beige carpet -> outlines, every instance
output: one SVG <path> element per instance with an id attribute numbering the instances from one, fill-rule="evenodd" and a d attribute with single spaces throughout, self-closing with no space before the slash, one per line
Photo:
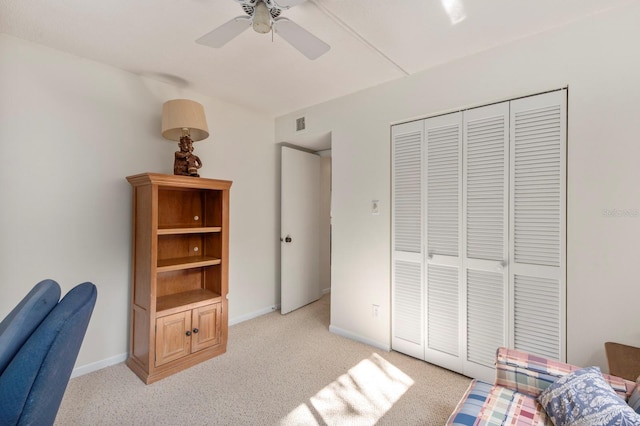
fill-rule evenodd
<path id="1" fill-rule="evenodd" d="M 122 363 L 71 380 L 56 419 L 56 425 L 371 425 L 443 425 L 467 387 L 471 379 L 395 352 L 386 352 L 333 334 L 328 331 L 330 298 L 328 294 L 319 301 L 284 316 L 276 312 L 230 327 L 227 353 L 150 385 L 145 385 Z"/>

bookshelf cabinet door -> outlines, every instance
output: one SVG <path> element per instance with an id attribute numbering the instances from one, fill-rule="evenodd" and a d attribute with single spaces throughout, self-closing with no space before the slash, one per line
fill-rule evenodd
<path id="1" fill-rule="evenodd" d="M 186 311 L 158 318 L 156 322 L 157 327 L 156 336 L 156 367 L 178 359 L 190 354 L 191 338 L 191 311 Z"/>
<path id="2" fill-rule="evenodd" d="M 221 343 L 221 303 L 215 303 L 210 305 L 199 308 L 193 310 L 192 321 L 192 353 Z"/>

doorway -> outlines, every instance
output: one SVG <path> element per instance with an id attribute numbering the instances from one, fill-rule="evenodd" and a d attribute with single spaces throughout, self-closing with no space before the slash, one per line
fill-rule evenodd
<path id="1" fill-rule="evenodd" d="M 314 301 L 331 290 L 331 157 L 330 134 L 315 138 L 315 146 L 307 136 L 305 145 L 295 145 L 287 143 L 280 144 L 281 156 L 280 197 L 281 201 L 280 248 L 280 289 L 281 313 L 285 314 Z M 285 169 L 292 170 L 291 160 L 303 176 L 306 170 L 315 168 L 312 163 L 317 162 L 318 173 L 317 186 L 314 190 L 318 193 L 310 198 L 306 192 L 294 196 L 285 191 L 291 191 L 291 178 L 296 181 L 296 187 L 305 177 L 285 177 Z M 292 234 L 291 223 L 292 213 L 308 215 L 307 204 L 317 201 L 318 219 L 316 225 L 310 225 L 306 222 L 305 227 L 315 228 L 311 240 L 305 237 L 306 230 L 297 230 L 298 236 Z M 308 253 L 313 259 L 299 258 L 302 253 Z M 310 159 L 311 163 L 295 165 L 299 161 L 304 162 Z M 313 246 L 304 248 L 303 244 Z"/>

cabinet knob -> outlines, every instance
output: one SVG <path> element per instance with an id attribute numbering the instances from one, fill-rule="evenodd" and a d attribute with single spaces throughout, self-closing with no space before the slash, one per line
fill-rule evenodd
<path id="1" fill-rule="evenodd" d="M 194 328 L 193 331 L 193 333 L 198 333 L 199 331 L 199 329 L 198 328 Z"/>
<path id="2" fill-rule="evenodd" d="M 186 336 L 191 336 L 192 332 L 189 330 L 186 331 Z"/>

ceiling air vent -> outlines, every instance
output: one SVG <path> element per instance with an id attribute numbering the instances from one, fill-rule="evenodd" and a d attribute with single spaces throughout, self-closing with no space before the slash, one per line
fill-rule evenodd
<path id="1" fill-rule="evenodd" d="M 305 117 L 301 117 L 296 119 L 296 131 L 298 132 L 302 131 L 306 129 Z"/>

